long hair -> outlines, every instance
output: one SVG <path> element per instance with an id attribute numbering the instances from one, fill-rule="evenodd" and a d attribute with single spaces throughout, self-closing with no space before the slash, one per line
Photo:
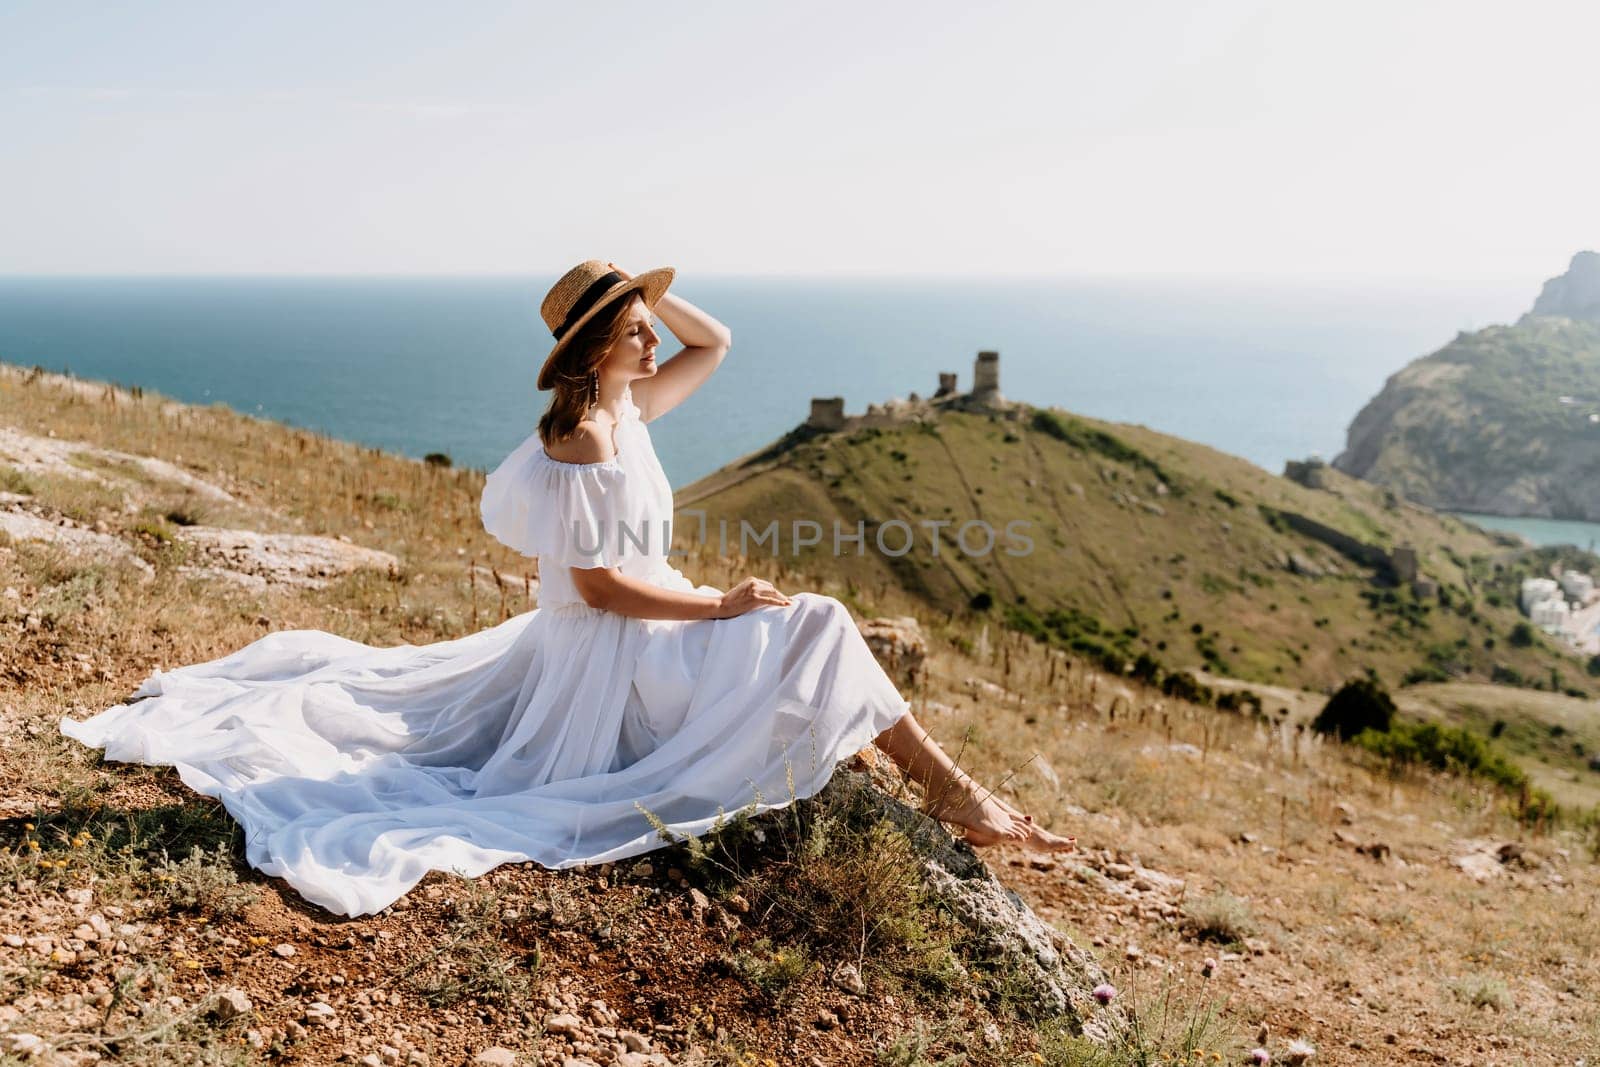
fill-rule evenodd
<path id="1" fill-rule="evenodd" d="M 538 432 L 546 446 L 569 438 L 593 405 L 594 376 L 612 349 L 625 335 L 630 312 L 635 302 L 643 299 L 637 291 L 603 308 L 581 328 L 558 357 L 554 370 L 555 380 L 552 397 L 538 424 Z"/>

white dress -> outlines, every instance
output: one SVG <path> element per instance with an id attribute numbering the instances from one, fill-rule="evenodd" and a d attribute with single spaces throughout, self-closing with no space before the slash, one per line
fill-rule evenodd
<path id="1" fill-rule="evenodd" d="M 433 644 L 375 647 L 313 629 L 274 632 L 221 659 L 151 674 L 133 697 L 82 722 L 64 717 L 60 730 L 116 761 L 173 766 L 187 786 L 220 800 L 244 829 L 247 861 L 331 912 L 351 916 L 377 912 L 403 895 L 431 869 L 475 877 L 503 863 L 532 860 L 552 869 L 617 860 L 665 846 L 646 809 L 677 834 L 699 836 L 722 814 L 782 807 L 823 787 L 838 762 L 866 746 L 908 710 L 908 704 L 876 662 L 844 606 L 834 598 L 801 591 L 788 606 L 766 606 L 727 620 L 641 620 L 591 608 L 575 593 L 568 566 L 608 566 L 669 589 L 719 594 L 712 586 L 696 586 L 670 564 L 660 534 L 672 511 L 672 494 L 637 409 L 626 393 L 612 461 L 576 465 L 550 459 L 535 431 L 488 476 L 480 505 L 486 530 L 504 543 L 541 561 L 539 607 L 474 634 Z"/>

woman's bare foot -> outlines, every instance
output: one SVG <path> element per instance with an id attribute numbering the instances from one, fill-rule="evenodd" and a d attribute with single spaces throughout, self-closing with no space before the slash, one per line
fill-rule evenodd
<path id="1" fill-rule="evenodd" d="M 1071 852 L 1076 850 L 1076 838 L 1070 835 L 1066 836 L 1058 835 L 1039 826 L 1033 822 L 1032 817 L 1021 812 L 997 795 L 995 799 L 1010 813 L 1025 820 L 1029 829 L 1029 834 L 1020 844 L 1025 847 L 1046 851 L 1054 851 Z"/>
<path id="2" fill-rule="evenodd" d="M 977 848 L 1007 841 L 1020 843 L 1028 837 L 1031 823 L 1008 809 L 992 795 L 986 795 L 969 777 L 958 783 L 952 783 L 939 798 L 927 800 L 919 810 L 937 819 L 963 826 L 967 842 Z"/>

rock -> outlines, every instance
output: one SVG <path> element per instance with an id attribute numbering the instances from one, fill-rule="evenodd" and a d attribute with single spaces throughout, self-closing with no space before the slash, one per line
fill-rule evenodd
<path id="1" fill-rule="evenodd" d="M 545 1032 L 575 1037 L 585 1033 L 585 1024 L 582 1019 L 572 1013 L 559 1013 L 549 1017 L 545 1023 Z"/>
<path id="2" fill-rule="evenodd" d="M 274 947 L 273 952 L 278 956 L 284 958 L 290 958 L 296 955 L 296 949 L 294 945 L 286 943 L 282 943 Z"/>
<path id="3" fill-rule="evenodd" d="M 1479 852 L 1475 852 L 1456 857 L 1451 862 L 1453 866 L 1478 882 L 1488 881 L 1502 876 L 1503 868 L 1496 856 Z"/>
<path id="4" fill-rule="evenodd" d="M 515 1067 L 517 1060 L 516 1054 L 512 1051 L 503 1047 L 495 1046 L 483 1050 L 477 1053 L 473 1060 L 473 1064 L 485 1067 Z"/>
<path id="5" fill-rule="evenodd" d="M 141 580 L 154 577 L 155 568 L 136 554 L 128 544 L 114 536 L 99 533 L 64 518 L 60 525 L 28 512 L 0 507 L 0 527 L 12 540 L 28 540 L 48 543 L 71 555 L 102 561 L 117 561 L 133 567 L 140 572 Z"/>
<path id="6" fill-rule="evenodd" d="M 902 688 L 914 688 L 924 680 L 926 673 L 927 643 L 914 616 L 874 618 L 862 621 L 858 627 L 870 650 L 888 675 Z"/>
<path id="7" fill-rule="evenodd" d="M 226 1022 L 253 1011 L 253 1004 L 244 992 L 235 988 L 229 988 L 219 992 L 214 998 L 208 1009 L 210 1015 L 222 1022 Z"/>
<path id="8" fill-rule="evenodd" d="M 1062 787 L 1059 774 L 1052 765 L 1041 755 L 1034 755 L 1029 765 L 1032 769 L 1053 791 L 1059 793 Z"/>
<path id="9" fill-rule="evenodd" d="M 865 994 L 865 985 L 857 967 L 849 962 L 838 967 L 833 976 L 836 985 L 856 995 Z"/>
<path id="10" fill-rule="evenodd" d="M 1288 557 L 1289 563 L 1288 569 L 1297 574 L 1308 577 L 1315 578 L 1324 577 L 1326 573 L 1324 569 L 1299 552 L 1291 552 Z"/>
<path id="11" fill-rule="evenodd" d="M 623 1030 L 618 1035 L 627 1051 L 637 1053 L 648 1053 L 651 1049 L 651 1043 L 648 1037 L 635 1031 L 629 1030 Z"/>
<path id="12" fill-rule="evenodd" d="M 695 916 L 703 921 L 705 914 L 712 904 L 704 892 L 696 887 L 691 887 L 688 894 L 691 908 Z"/>
<path id="13" fill-rule="evenodd" d="M 326 1002 L 320 1001 L 315 1001 L 308 1006 L 304 1016 L 306 1021 L 319 1023 L 331 1029 L 337 1026 L 337 1014 L 334 1008 Z"/>
<path id="14" fill-rule="evenodd" d="M 943 826 L 888 794 L 898 786 L 888 772 L 857 772 L 842 766 L 816 795 L 794 802 L 804 810 L 821 808 L 857 827 L 885 820 L 906 836 L 919 859 L 924 890 L 940 901 L 969 932 L 966 951 L 992 961 L 1004 961 L 1028 992 L 1019 1009 L 1031 1019 L 1061 1018 L 1093 1040 L 1104 1041 L 1125 1030 L 1130 1021 L 1122 1007 L 1107 1009 L 1096 1006 L 1090 991 L 1107 978 L 1094 958 L 1042 921 L 1015 892 L 1004 887 L 967 843 L 953 839 Z M 769 811 L 754 818 L 753 823 L 782 816 Z"/>
<path id="15" fill-rule="evenodd" d="M 7 1052 L 20 1058 L 32 1058 L 46 1052 L 47 1044 L 40 1036 L 24 1032 L 0 1034 L 0 1041 Z"/>
<path id="16" fill-rule="evenodd" d="M 398 572 L 401 562 L 394 555 L 325 537 L 284 533 L 274 534 L 196 525 L 178 528 L 175 537 L 191 548 L 197 576 L 224 577 L 256 589 L 270 583 L 320 589 L 331 579 L 360 568 Z"/>
<path id="17" fill-rule="evenodd" d="M 831 1030 L 837 1028 L 839 1024 L 838 1016 L 832 1010 L 822 1009 L 817 1014 L 813 1024 L 818 1028 L 825 1030 Z"/>

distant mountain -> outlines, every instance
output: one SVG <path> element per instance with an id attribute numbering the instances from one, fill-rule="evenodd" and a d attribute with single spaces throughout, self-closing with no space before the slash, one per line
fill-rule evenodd
<path id="1" fill-rule="evenodd" d="M 1567 273 L 1547 281 L 1532 310 L 1514 324 L 1460 334 L 1442 349 L 1396 372 L 1351 423 L 1346 448 L 1332 462 L 1337 470 L 1392 489 L 1413 500 L 1435 508 L 1500 514 L 1600 521 L 1600 255 L 1586 250 L 1575 255 Z"/>

